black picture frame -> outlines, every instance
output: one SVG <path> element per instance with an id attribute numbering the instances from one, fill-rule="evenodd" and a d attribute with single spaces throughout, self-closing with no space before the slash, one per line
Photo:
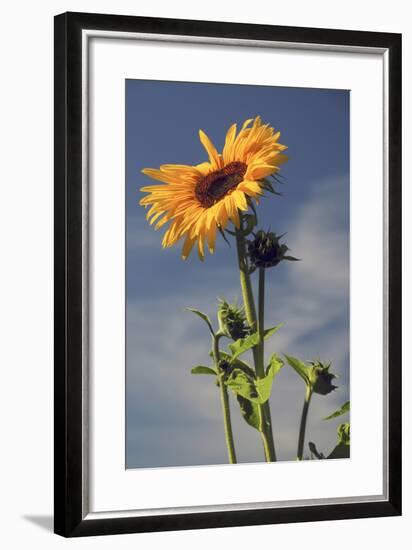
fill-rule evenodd
<path id="1" fill-rule="evenodd" d="M 297 522 L 401 515 L 401 509 L 401 34 L 290 27 L 107 15 L 87 13 L 65 13 L 55 17 L 54 45 L 55 49 L 55 347 L 55 453 L 54 528 L 56 533 L 68 537 L 94 535 Z M 388 134 L 389 138 L 388 175 L 388 249 L 387 254 L 389 269 L 388 292 L 388 345 L 389 369 L 387 385 L 388 397 L 388 498 L 384 501 L 286 507 L 137 517 L 130 516 L 107 519 L 86 519 L 83 509 L 84 482 L 83 441 L 83 410 L 82 334 L 83 282 L 82 164 L 82 33 L 84 29 L 164 34 L 181 36 L 231 38 L 333 46 L 338 45 L 386 49 L 388 54 L 389 73 L 388 82 Z"/>

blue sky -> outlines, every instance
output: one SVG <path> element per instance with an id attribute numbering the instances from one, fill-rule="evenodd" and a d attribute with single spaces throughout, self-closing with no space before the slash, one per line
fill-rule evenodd
<path id="1" fill-rule="evenodd" d="M 219 464 L 227 462 L 218 391 L 210 378 L 190 375 L 192 365 L 208 363 L 209 335 L 202 322 L 185 311 L 185 307 L 195 307 L 215 316 L 217 297 L 241 301 L 235 250 L 219 238 L 215 254 L 201 263 L 194 252 L 186 263 L 180 259 L 181 245 L 164 251 L 161 246 L 162 231 L 156 232 L 146 222 L 144 209 L 137 204 L 141 196 L 140 187 L 154 182 L 141 173 L 141 169 L 167 163 L 196 164 L 207 159 L 198 138 L 198 130 L 203 128 L 220 150 L 229 125 L 257 115 L 281 132 L 281 142 L 288 146 L 289 162 L 281 168 L 285 183 L 281 187 L 284 197 L 267 196 L 258 206 L 260 227 L 287 234 L 284 240 L 301 262 L 285 262 L 267 272 L 267 327 L 283 321 L 284 327 L 268 342 L 266 354 L 283 352 L 309 360 L 319 358 L 333 363 L 333 371 L 339 375 L 337 391 L 327 397 L 314 396 L 309 415 L 307 436 L 326 452 L 333 449 L 338 421 L 324 422 L 320 419 L 349 399 L 349 91 L 334 90 L 126 80 L 126 213 L 127 252 L 126 441 L 126 464 L 127 468 Z M 298 425 L 304 393 L 303 383 L 289 367 L 285 367 L 277 378 L 271 399 L 272 416 L 278 455 L 281 460 L 295 459 Z M 236 402 L 232 399 L 232 414 L 239 462 L 255 462 L 263 459 L 259 435 L 240 418 Z"/>

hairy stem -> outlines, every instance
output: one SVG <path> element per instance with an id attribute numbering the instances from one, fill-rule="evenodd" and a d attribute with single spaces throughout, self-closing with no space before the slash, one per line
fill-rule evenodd
<path id="1" fill-rule="evenodd" d="M 238 261 L 240 276 L 240 281 L 247 320 L 252 332 L 258 330 L 258 324 L 247 257 L 246 250 L 246 244 L 243 232 L 243 221 L 241 216 L 241 222 L 239 230 L 236 231 L 236 238 Z M 259 412 L 261 420 L 261 430 L 260 430 L 266 461 L 271 462 L 276 461 L 276 456 L 272 431 L 269 401 L 264 404 L 259 406 Z M 253 349 L 253 353 L 256 375 L 258 379 L 264 377 L 263 342 L 263 337 L 258 345 Z M 264 315 L 264 309 L 262 309 L 262 323 Z M 264 299 L 264 287 L 263 289 L 263 301 Z"/>
<path id="2" fill-rule="evenodd" d="M 261 373 L 261 377 L 265 375 L 264 360 L 264 325 L 265 303 L 265 268 L 259 268 L 258 304 L 258 328 L 259 340 L 257 357 L 258 363 L 258 367 L 255 371 Z M 273 437 L 270 406 L 268 400 L 263 406 L 264 417 L 267 427 L 267 432 L 268 444 L 272 461 L 277 461 Z"/>
<path id="3" fill-rule="evenodd" d="M 297 457 L 298 460 L 302 460 L 303 458 L 305 435 L 307 421 L 308 411 L 311 399 L 312 393 L 312 388 L 307 384 L 305 398 L 302 410 L 300 425 L 298 444 Z"/>
<path id="4" fill-rule="evenodd" d="M 237 463 L 231 420 L 229 399 L 227 389 L 223 379 L 223 371 L 219 368 L 220 355 L 218 342 L 219 338 L 215 336 L 212 337 L 213 343 L 213 355 L 215 366 L 219 373 L 218 377 L 219 379 L 220 395 L 223 415 L 224 423 L 225 436 L 228 453 L 229 461 L 232 464 Z"/>

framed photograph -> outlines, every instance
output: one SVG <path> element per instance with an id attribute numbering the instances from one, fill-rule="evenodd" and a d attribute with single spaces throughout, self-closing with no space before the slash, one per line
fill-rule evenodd
<path id="1" fill-rule="evenodd" d="M 67 537 L 77 536 L 401 515 L 401 36 L 397 34 L 73 13 L 55 17 L 55 532 Z"/>

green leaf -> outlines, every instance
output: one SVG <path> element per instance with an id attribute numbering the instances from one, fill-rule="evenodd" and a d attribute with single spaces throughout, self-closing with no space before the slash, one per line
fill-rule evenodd
<path id="1" fill-rule="evenodd" d="M 229 348 L 232 353 L 230 361 L 233 363 L 237 358 L 237 357 L 256 346 L 259 340 L 259 336 L 257 332 L 256 332 L 246 337 L 236 340 L 233 344 L 229 344 Z"/>
<path id="2" fill-rule="evenodd" d="M 282 327 L 284 323 L 280 323 L 274 327 L 264 330 L 264 338 L 265 340 L 275 333 Z"/>
<path id="3" fill-rule="evenodd" d="M 229 345 L 232 355 L 231 361 L 233 362 L 239 356 L 256 346 L 259 342 L 259 334 L 260 333 L 256 332 L 244 338 L 236 340 L 235 342 Z M 276 332 L 280 328 L 283 326 L 283 323 L 264 331 L 264 339 L 266 339 Z"/>
<path id="4" fill-rule="evenodd" d="M 350 445 L 350 423 L 344 423 L 339 425 L 337 430 L 339 443 L 341 443 L 348 446 Z"/>
<path id="5" fill-rule="evenodd" d="M 255 382 L 255 380 L 241 369 L 236 367 L 234 367 L 224 382 L 228 388 L 229 387 L 235 394 L 254 402 L 259 403 L 259 397 Z"/>
<path id="6" fill-rule="evenodd" d="M 213 329 L 212 324 L 208 316 L 204 313 L 200 311 L 193 308 L 185 308 L 189 311 L 192 312 L 198 316 L 207 324 L 212 335 L 214 336 L 214 332 Z"/>
<path id="7" fill-rule="evenodd" d="M 194 374 L 198 375 L 199 374 L 213 375 L 217 376 L 217 372 L 212 368 L 205 366 L 199 365 L 197 366 L 196 366 L 191 369 L 191 373 Z"/>
<path id="8" fill-rule="evenodd" d="M 233 362 L 232 360 L 232 356 L 224 351 L 220 350 L 219 352 L 220 358 L 221 360 L 225 360 L 229 363 L 231 363 L 232 367 L 237 367 L 241 369 L 247 374 L 253 378 L 255 378 L 255 373 L 253 369 L 250 365 L 243 361 L 238 358 L 236 358 Z M 213 351 L 210 351 L 209 354 L 210 357 L 213 358 Z"/>
<path id="9" fill-rule="evenodd" d="M 337 410 L 328 416 L 323 419 L 324 420 L 328 420 L 333 419 L 342 415 L 350 411 L 350 403 L 351 402 L 347 401 Z"/>
<path id="10" fill-rule="evenodd" d="M 260 429 L 260 423 L 259 406 L 255 403 L 245 398 L 238 394 L 236 397 L 239 404 L 242 416 L 249 425 L 258 430 Z"/>
<path id="11" fill-rule="evenodd" d="M 277 356 L 273 353 L 264 378 L 256 379 L 253 372 L 249 372 L 250 368 L 245 369 L 238 367 L 233 368 L 224 383 L 237 395 L 244 398 L 255 404 L 264 404 L 270 397 L 274 378 L 282 368 L 283 364 Z"/>
<path id="12" fill-rule="evenodd" d="M 274 376 L 276 376 L 284 365 L 284 363 L 282 359 L 278 357 L 276 353 L 275 353 L 270 357 L 268 365 L 266 369 L 266 375 L 268 374 L 271 369 L 275 370 L 274 371 Z"/>
<path id="13" fill-rule="evenodd" d="M 255 372 L 253 368 L 245 362 L 237 358 L 233 361 L 232 362 L 232 357 L 228 354 L 224 352 L 220 351 L 220 358 L 227 361 L 233 363 L 231 363 L 234 368 L 239 368 L 242 370 L 249 376 L 253 379 L 255 379 Z"/>
<path id="14" fill-rule="evenodd" d="M 256 380 L 256 386 L 259 397 L 259 403 L 263 403 L 267 401 L 270 397 L 272 388 L 273 381 L 275 377 L 279 372 L 283 366 L 283 363 L 274 353 L 271 357 L 270 362 L 267 368 L 265 377 L 260 379 Z"/>
<path id="15" fill-rule="evenodd" d="M 310 367 L 309 367 L 302 361 L 292 356 L 289 356 L 285 354 L 284 355 L 286 359 L 289 364 L 305 382 L 306 384 L 310 384 L 309 373 L 308 371 Z"/>

